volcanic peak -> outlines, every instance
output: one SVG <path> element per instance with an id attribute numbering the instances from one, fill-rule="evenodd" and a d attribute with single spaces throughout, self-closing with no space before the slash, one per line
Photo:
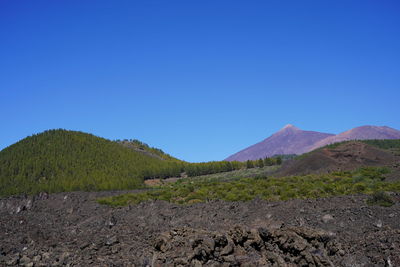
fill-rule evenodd
<path id="1" fill-rule="evenodd" d="M 281 131 L 288 130 L 300 130 L 299 128 L 291 124 L 288 124 L 284 126 L 281 130 Z"/>

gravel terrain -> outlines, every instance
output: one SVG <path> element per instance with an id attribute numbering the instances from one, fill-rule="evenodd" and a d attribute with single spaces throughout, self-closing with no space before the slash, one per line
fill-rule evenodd
<path id="1" fill-rule="evenodd" d="M 95 200 L 99 197 L 117 194 L 122 192 L 73 192 L 48 195 L 44 193 L 34 197 L 13 197 L 0 199 L 0 266 L 268 266 L 400 266 L 400 194 L 392 194 L 396 202 L 392 207 L 368 206 L 365 202 L 366 196 L 360 195 L 311 200 L 293 200 L 282 202 L 269 202 L 257 199 L 249 202 L 232 202 L 216 201 L 188 206 L 182 206 L 162 201 L 151 201 L 128 207 L 114 208 L 98 204 Z"/>

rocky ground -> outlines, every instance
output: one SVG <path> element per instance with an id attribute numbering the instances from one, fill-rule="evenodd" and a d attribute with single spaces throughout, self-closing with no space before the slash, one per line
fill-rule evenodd
<path id="1" fill-rule="evenodd" d="M 261 200 L 255 200 L 248 202 L 229 202 L 217 201 L 186 206 L 181 206 L 161 201 L 148 202 L 133 206 L 120 208 L 113 208 L 99 204 L 94 200 L 98 197 L 115 194 L 118 192 L 75 192 L 48 195 L 44 193 L 34 197 L 16 197 L 0 199 L 0 266 L 170 266 L 400 266 L 400 194 L 392 195 L 397 202 L 391 207 L 369 206 L 365 203 L 366 196 L 361 195 L 312 200 L 294 200 L 283 202 L 269 202 Z"/>

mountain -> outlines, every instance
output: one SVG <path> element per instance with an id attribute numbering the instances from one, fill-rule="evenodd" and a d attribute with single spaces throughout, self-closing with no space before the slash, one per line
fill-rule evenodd
<path id="1" fill-rule="evenodd" d="M 383 139 L 400 139 L 400 131 L 386 126 L 372 126 L 366 125 L 368 126 L 363 126 L 354 128 L 350 130 L 343 132 L 337 135 L 326 138 L 317 142 L 308 149 L 310 151 L 318 148 L 327 145 L 339 142 L 351 140 L 360 140 Z"/>
<path id="2" fill-rule="evenodd" d="M 290 124 L 288 124 L 278 132 L 258 143 L 240 151 L 232 155 L 225 160 L 230 161 L 238 161 L 255 160 L 261 158 L 270 157 L 274 155 L 285 154 L 301 154 L 308 151 L 308 148 L 317 142 L 335 135 L 328 133 L 324 133 L 312 131 L 304 131 Z"/>
<path id="3" fill-rule="evenodd" d="M 276 133 L 262 141 L 238 152 L 228 157 L 226 160 L 231 161 L 242 161 L 251 160 L 268 157 L 279 154 L 302 154 L 324 146 L 330 144 L 350 140 L 392 139 L 400 139 L 400 131 L 386 126 L 365 126 L 357 127 L 339 134 L 337 135 L 327 133 L 323 133 L 311 131 L 304 131 L 294 126 L 289 124 Z"/>
<path id="4" fill-rule="evenodd" d="M 143 151 L 139 152 L 124 144 L 112 141 L 86 133 L 59 129 L 46 131 L 42 133 L 28 137 L 0 151 L 0 195 L 8 195 L 26 193 L 35 193 L 43 191 L 51 192 L 72 191 L 82 190 L 87 191 L 129 189 L 141 187 L 145 178 L 179 176 L 182 170 L 182 162 L 172 158 L 170 160 L 162 159 L 162 155 L 169 158 L 158 150 L 140 143 Z M 159 155 L 153 155 L 155 150 Z"/>

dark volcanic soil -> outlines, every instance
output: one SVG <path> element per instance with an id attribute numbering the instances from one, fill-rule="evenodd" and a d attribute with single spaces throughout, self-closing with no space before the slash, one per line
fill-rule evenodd
<path id="1" fill-rule="evenodd" d="M 312 200 L 295 200 L 283 202 L 269 202 L 258 200 L 247 202 L 226 202 L 220 201 L 196 204 L 191 206 L 181 206 L 161 201 L 149 202 L 130 207 L 114 208 L 97 204 L 95 198 L 116 193 L 110 192 L 89 193 L 83 192 L 40 195 L 35 198 L 16 198 L 0 199 L 0 266 L 55 266 L 59 265 L 68 266 L 265 266 L 269 265 L 282 266 L 400 266 L 400 194 L 395 194 L 396 204 L 390 208 L 365 205 L 366 196 L 351 196 Z"/>

